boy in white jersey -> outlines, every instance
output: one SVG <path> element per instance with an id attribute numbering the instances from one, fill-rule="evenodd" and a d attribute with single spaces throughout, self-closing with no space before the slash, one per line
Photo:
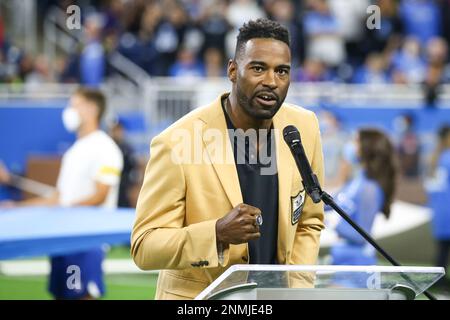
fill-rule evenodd
<path id="1" fill-rule="evenodd" d="M 105 98 L 100 91 L 86 88 L 80 88 L 71 97 L 69 106 L 63 111 L 63 122 L 66 129 L 77 133 L 77 139 L 68 151 L 64 154 L 57 184 L 57 192 L 48 198 L 35 198 L 18 203 L 19 206 L 43 205 L 48 206 L 97 206 L 111 208 L 117 207 L 118 191 L 123 163 L 122 153 L 113 140 L 105 133 L 99 129 L 101 118 L 105 111 L 106 105 Z M 100 297 L 104 292 L 104 286 L 101 266 L 104 255 L 103 249 L 99 248 L 88 251 L 51 258 L 50 291 L 56 299 L 90 299 Z M 69 278 L 73 273 L 75 265 L 80 272 L 80 285 L 68 286 Z"/>

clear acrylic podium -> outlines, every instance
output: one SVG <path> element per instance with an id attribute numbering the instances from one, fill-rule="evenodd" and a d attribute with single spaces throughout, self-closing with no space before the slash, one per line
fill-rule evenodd
<path id="1" fill-rule="evenodd" d="M 312 266 L 300 265 L 233 265 L 195 298 L 197 300 L 412 300 L 430 287 L 444 275 L 444 269 L 439 267 L 401 267 L 367 266 L 334 266 L 316 265 Z"/>

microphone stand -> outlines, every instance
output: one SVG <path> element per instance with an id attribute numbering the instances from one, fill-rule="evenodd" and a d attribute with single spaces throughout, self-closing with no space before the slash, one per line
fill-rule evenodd
<path id="1" fill-rule="evenodd" d="M 312 173 L 311 175 L 312 181 L 312 186 L 304 186 L 306 191 L 311 197 L 314 203 L 317 203 L 321 201 L 332 208 L 347 222 L 368 242 L 386 259 L 394 266 L 401 266 L 401 264 L 399 263 L 382 248 L 375 240 L 356 223 L 350 218 L 347 214 L 334 200 L 331 195 L 321 189 L 319 182 L 316 175 Z M 417 286 L 411 278 L 407 275 L 401 273 L 401 276 L 416 288 Z M 424 295 L 431 300 L 437 300 L 434 296 L 427 291 L 423 291 Z"/>

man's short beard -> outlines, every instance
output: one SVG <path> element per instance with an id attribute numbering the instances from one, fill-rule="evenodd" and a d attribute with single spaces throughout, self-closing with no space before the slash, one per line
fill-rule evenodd
<path id="1" fill-rule="evenodd" d="M 250 116 L 256 119 L 265 120 L 272 119 L 273 117 L 277 112 L 280 108 L 284 101 L 284 99 L 278 102 L 276 106 L 272 109 L 270 114 L 264 113 L 258 113 L 258 108 L 260 108 L 252 103 L 253 97 L 249 99 L 240 89 L 240 88 L 237 84 L 236 87 L 236 92 L 238 104 L 243 108 L 244 112 L 248 114 Z"/>

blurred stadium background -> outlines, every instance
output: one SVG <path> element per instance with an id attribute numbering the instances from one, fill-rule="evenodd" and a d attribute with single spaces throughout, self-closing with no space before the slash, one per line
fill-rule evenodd
<path id="1" fill-rule="evenodd" d="M 378 219 L 374 232 L 386 249 L 405 264 L 432 265 L 435 250 L 429 224 L 430 217 L 423 181 L 429 158 L 436 143 L 436 131 L 443 123 L 450 123 L 450 67 L 448 49 L 450 42 L 450 0 L 444 0 L 202 0 L 43 0 L 0 0 L 0 159 L 12 173 L 50 185 L 55 184 L 62 154 L 74 140 L 74 136 L 66 132 L 60 120 L 69 96 L 79 84 L 98 86 L 107 94 L 109 107 L 104 129 L 108 131 L 118 121 L 124 129 L 124 138 L 130 147 L 129 157 L 133 167 L 128 172 L 129 183 L 126 196 L 131 208 L 135 205 L 152 137 L 189 111 L 208 102 L 229 88 L 225 67 L 228 59 L 232 57 L 237 29 L 248 19 L 268 17 L 287 25 L 291 33 L 293 64 L 292 81 L 287 100 L 315 111 L 320 118 L 327 170 L 327 185 L 332 189 L 337 178 L 335 174 L 344 146 L 354 131 L 363 126 L 375 126 L 387 132 L 397 147 L 401 169 L 397 199 L 392 220 Z M 45 276 L 49 269 L 45 256 L 31 259 L 0 261 L 0 299 L 48 299 Z M 107 299 L 153 299 L 156 275 L 139 272 L 132 264 L 127 247 L 111 247 L 106 264 Z M 13 187 L 0 186 L 0 199 L 25 199 L 29 194 Z M 370 29 L 365 24 L 372 13 L 366 10 L 371 5 L 377 5 L 381 13 L 380 28 Z M 71 5 L 80 6 L 81 28 L 71 30 L 66 23 L 72 16 Z M 335 238 L 331 232 L 324 234 L 322 256 Z"/>

